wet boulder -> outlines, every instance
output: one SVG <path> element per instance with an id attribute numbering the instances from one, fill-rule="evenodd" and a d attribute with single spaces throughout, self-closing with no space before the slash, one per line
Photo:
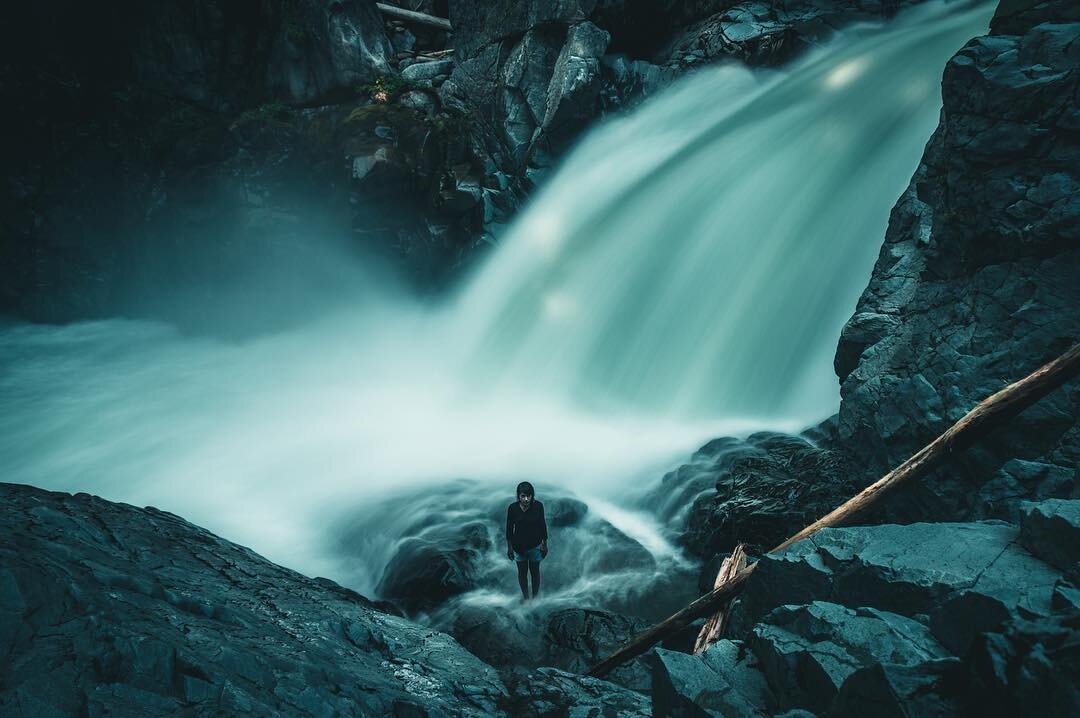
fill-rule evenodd
<path id="1" fill-rule="evenodd" d="M 972 701 L 977 715 L 1080 715 L 1080 611 L 1073 610 L 1048 617 L 1011 620 L 998 631 L 981 635 L 976 640 L 967 658 L 973 682 Z"/>
<path id="2" fill-rule="evenodd" d="M 652 715 L 648 697 L 606 681 L 552 668 L 542 668 L 534 672 L 508 678 L 510 697 L 502 703 L 508 714 L 525 718 L 573 717 L 594 718 L 647 718 Z"/>
<path id="3" fill-rule="evenodd" d="M 705 558 L 732 550 L 738 542 L 747 543 L 752 553 L 767 550 L 834 508 L 853 493 L 841 455 L 803 437 L 771 432 L 750 435 L 744 442 L 728 440 L 709 451 L 710 444 L 700 450 L 689 468 L 677 470 L 671 480 L 664 479 L 684 495 L 701 488 L 689 509 L 682 541 L 689 551 Z"/>
<path id="4" fill-rule="evenodd" d="M 827 715 L 832 716 L 876 716 L 882 718 L 906 718 L 910 716 L 945 716 L 961 714 L 965 705 L 969 682 L 965 666 L 958 658 L 939 658 L 911 664 L 873 663 L 858 669 L 845 680 Z"/>
<path id="5" fill-rule="evenodd" d="M 699 656 L 657 648 L 649 658 L 653 673 L 652 708 L 654 716 L 686 716 L 690 717 L 723 716 L 760 716 L 771 715 L 766 711 L 774 702 L 769 687 L 754 655 L 747 652 L 741 643 L 721 639 Z"/>
<path id="6" fill-rule="evenodd" d="M 543 663 L 576 673 L 583 673 L 650 625 L 647 621 L 605 611 L 572 608 L 558 611 L 549 616 L 544 632 L 547 654 Z M 650 669 L 643 663 L 642 658 L 638 657 L 612 671 L 606 679 L 621 686 L 648 694 L 651 687 Z"/>
<path id="7" fill-rule="evenodd" d="M 495 608 L 461 605 L 450 632 L 471 652 L 489 664 L 506 668 L 535 668 L 546 666 L 581 674 L 648 626 L 649 622 L 610 612 L 590 609 L 566 608 L 553 610 L 527 604 L 524 608 Z M 606 679 L 627 688 L 647 693 L 650 687 L 650 672 L 639 657 L 612 672 Z"/>
<path id="8" fill-rule="evenodd" d="M 411 64 L 403 69 L 401 73 L 402 78 L 409 81 L 417 83 L 427 83 L 429 86 L 433 80 L 440 76 L 445 76 L 452 72 L 454 64 L 452 60 L 438 60 L 429 62 L 418 62 Z"/>
<path id="9" fill-rule="evenodd" d="M 936 639 L 957 656 L 963 654 L 971 640 L 982 631 L 992 630 L 1007 618 L 1021 614 L 1028 616 L 1049 615 L 1060 572 L 1030 554 L 1019 544 L 1019 529 L 1002 521 L 966 523 L 891 525 L 825 529 L 777 554 L 763 556 L 731 614 L 731 632 L 736 638 L 747 634 L 768 612 L 786 604 L 827 601 L 853 608 L 868 606 L 910 617 L 929 616 L 931 629 Z"/>
<path id="10" fill-rule="evenodd" d="M 1040 502 L 1023 502 L 1020 508 L 1020 541 L 1031 553 L 1068 574 L 1075 580 L 1080 576 L 1080 500 L 1047 500 Z"/>
<path id="11" fill-rule="evenodd" d="M 545 517 L 549 527 L 558 528 L 577 525 L 583 520 L 588 512 L 588 505 L 581 501 L 570 497 L 556 497 L 545 502 Z"/>
<path id="12" fill-rule="evenodd" d="M 492 715 L 506 692 L 496 672 L 444 634 L 379 611 L 367 599 L 326 579 L 314 580 L 282 567 L 166 512 L 112 503 L 95 497 L 46 492 L 26 486 L 0 484 L 0 645 L 5 658 L 0 704 L 1 715 L 277 715 Z"/>
<path id="13" fill-rule="evenodd" d="M 928 660 L 947 657 L 949 653 L 934 638 L 928 628 L 917 621 L 892 613 L 871 608 L 850 609 L 836 604 L 816 601 L 802 606 L 782 606 L 769 613 L 753 630 L 747 644 L 758 659 L 780 709 L 800 707 L 820 712 L 830 705 L 845 681 L 859 668 L 879 664 L 914 665 Z"/>
<path id="14" fill-rule="evenodd" d="M 476 587 L 480 577 L 479 563 L 492 546 L 487 527 L 482 521 L 474 521 L 461 526 L 446 525 L 403 540 L 388 565 L 376 590 L 379 595 L 399 603 L 410 611 L 433 607 L 452 597 Z"/>

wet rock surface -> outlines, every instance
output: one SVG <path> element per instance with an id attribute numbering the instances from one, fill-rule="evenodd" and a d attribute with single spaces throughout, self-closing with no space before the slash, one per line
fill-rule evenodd
<path id="1" fill-rule="evenodd" d="M 566 672 L 551 668 L 543 668 L 535 672 L 515 677 L 510 680 L 510 698 L 503 703 L 508 714 L 513 716 L 567 718 L 581 716 L 585 718 L 645 718 L 652 715 L 648 697 L 605 681 Z"/>
<path id="2" fill-rule="evenodd" d="M 83 711 L 121 715 L 173 715 L 179 712 L 326 714 L 330 713 L 490 715 L 506 692 L 496 673 L 447 636 L 379 611 L 367 599 L 326 579 L 308 579 L 167 513 L 107 502 L 90 496 L 50 493 L 24 486 L 2 484 L 0 514 L 5 540 L 0 549 L 0 648 L 5 657 L 4 681 L 0 686 L 0 711 L 5 715 L 71 715 Z"/>
<path id="3" fill-rule="evenodd" d="M 721 716 L 734 715 L 757 716 L 769 715 L 769 708 L 774 702 L 768 685 L 755 657 L 746 651 L 742 643 L 722 639 L 697 656 L 657 648 L 650 657 L 653 673 L 652 709 L 655 716 Z"/>
<path id="4" fill-rule="evenodd" d="M 681 540 L 688 549 L 705 558 L 729 551 L 742 541 L 753 555 L 768 550 L 844 501 L 855 491 L 842 454 L 804 437 L 762 431 L 743 440 L 722 439 L 711 442 L 694 454 L 690 463 L 679 468 L 664 478 L 660 490 L 673 507 L 684 506 L 692 499 Z M 677 524 L 683 520 L 669 509 L 670 519 Z"/>
<path id="5" fill-rule="evenodd" d="M 449 631 L 462 645 L 489 664 L 520 673 L 540 667 L 552 667 L 573 673 L 582 674 L 650 624 L 646 621 L 605 611 L 579 608 L 551 608 L 531 606 L 523 610 L 462 607 Z M 648 695 L 651 685 L 650 671 L 642 656 L 616 669 L 606 677 L 607 681 Z"/>
<path id="6" fill-rule="evenodd" d="M 885 242 L 870 282 L 840 340 L 835 365 L 842 382 L 838 438 L 869 482 L 903 461 L 983 399 L 1057 356 L 1080 336 L 1080 220 L 1075 99 L 1079 74 L 1074 48 L 1080 19 L 1068 3 L 1004 3 L 997 11 L 988 36 L 971 40 L 948 64 L 943 77 L 943 118 L 909 187 L 893 211 Z M 1002 517 L 1016 522 L 1021 501 L 1076 497 L 1080 431 L 1080 387 L 1073 381 L 1044 399 L 928 479 L 888 501 L 885 519 L 899 521 Z"/>
<path id="7" fill-rule="evenodd" d="M 764 555 L 730 619 L 734 636 L 748 630 L 767 613 L 785 604 L 824 600 L 854 608 L 870 606 L 908 616 L 928 615 L 937 640 L 959 653 L 978 632 L 992 629 L 1011 615 L 1048 615 L 1051 611 L 1051 597 L 1061 573 L 1030 554 L 1020 545 L 1018 527 L 1002 522 L 989 521 L 972 523 L 891 525 L 825 529 L 779 553 Z"/>
<path id="8" fill-rule="evenodd" d="M 748 640 L 750 650 L 757 656 L 779 709 L 801 707 L 820 712 L 830 705 L 846 679 L 861 667 L 882 663 L 906 666 L 948 656 L 947 651 L 937 643 L 926 627 L 912 619 L 871 608 L 850 609 L 834 604 L 816 601 L 804 606 L 782 606 L 769 613 L 753 630 Z"/>
<path id="9" fill-rule="evenodd" d="M 1063 571 L 1067 572 L 1074 580 L 1080 575 L 1080 500 L 1048 500 L 1040 502 L 1023 502 L 1020 508 L 1020 543 L 1034 555 Z"/>

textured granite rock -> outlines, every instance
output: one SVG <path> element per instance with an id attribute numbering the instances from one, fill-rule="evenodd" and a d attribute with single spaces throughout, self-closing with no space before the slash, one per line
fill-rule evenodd
<path id="1" fill-rule="evenodd" d="M 743 637 L 769 612 L 782 605 L 827 601 L 853 608 L 868 606 L 909 617 L 926 616 L 936 639 L 956 655 L 962 655 L 973 638 L 982 631 L 991 630 L 1012 616 L 1048 616 L 1052 611 L 1051 601 L 1061 573 L 1030 554 L 1019 543 L 1018 527 L 1003 522 L 989 521 L 972 523 L 889 525 L 825 529 L 779 553 L 763 556 L 731 615 L 731 636 Z"/>
<path id="2" fill-rule="evenodd" d="M 1032 620 L 1017 619 L 1010 621 L 1000 631 L 980 635 L 967 658 L 972 680 L 971 700 L 975 713 L 989 715 L 1076 715 L 1080 709 L 1080 612 L 1074 611 Z"/>
<path id="3" fill-rule="evenodd" d="M 308 298 L 324 304 L 356 289 L 357 277 L 341 268 L 359 253 L 382 258 L 424 291 L 442 286 L 476 244 L 485 219 L 502 207 L 497 177 L 484 187 L 482 162 L 469 147 L 468 118 L 439 116 L 435 93 L 374 101 L 368 84 L 376 80 L 394 88 L 384 54 L 363 51 L 366 35 L 349 23 L 372 21 L 374 34 L 382 36 L 383 24 L 370 1 L 259 3 L 248 12 L 236 4 L 212 0 L 152 3 L 123 2 L 91 7 L 65 0 L 45 10 L 20 5 L 6 26 L 5 43 L 12 51 L 0 58 L 0 74 L 12 121 L 4 138 L 7 181 L 0 200 L 7 227 L 0 238 L 0 312 L 35 321 L 57 322 L 117 315 L 161 318 L 198 331 L 210 319 L 236 331 L 260 331 L 258 315 L 293 321 Z M 366 264 L 385 275 L 395 274 L 368 256 Z"/>
<path id="4" fill-rule="evenodd" d="M 684 68 L 723 57 L 738 59 L 753 65 L 769 65 L 781 63 L 797 53 L 822 41 L 844 24 L 860 20 L 876 20 L 889 16 L 906 5 L 917 4 L 907 0 L 892 2 L 877 0 L 844 0 L 826 3 L 806 2 L 781 3 L 753 1 L 727 4 L 707 18 L 676 31 L 652 57 L 657 64 Z"/>
<path id="5" fill-rule="evenodd" d="M 716 440 L 698 450 L 689 463 L 665 476 L 657 493 L 662 499 L 662 517 L 676 525 L 685 520 L 685 530 L 681 537 L 683 544 L 693 553 L 706 558 L 732 550 L 737 543 L 745 542 L 752 553 L 768 550 L 847 499 L 855 490 L 841 454 L 802 437 L 763 431 L 741 440 L 728 438 Z M 680 508 L 690 506 L 685 518 L 681 519 Z"/>
<path id="6" fill-rule="evenodd" d="M 542 668 L 535 672 L 509 677 L 510 697 L 502 703 L 509 715 L 530 718 L 646 718 L 652 715 L 648 697 L 605 681 L 551 668 Z"/>
<path id="7" fill-rule="evenodd" d="M 1075 580 L 1080 574 L 1080 500 L 1047 500 L 1040 502 L 1023 502 L 1020 507 L 1020 543 L 1034 555 L 1065 572 Z"/>
<path id="8" fill-rule="evenodd" d="M 369 600 L 330 581 L 306 578 L 165 512 L 113 503 L 89 496 L 51 493 L 25 486 L 0 484 L 0 615 L 0 655 L 5 656 L 0 695 L 0 713 L 6 716 L 88 715 L 262 714 L 491 715 L 506 692 L 496 673 L 446 635 L 376 610 Z"/>
<path id="9" fill-rule="evenodd" d="M 984 398 L 1057 356 L 1080 336 L 1080 152 L 1080 116 L 1076 108 L 1080 63 L 1075 47 L 1080 18 L 1074 2 L 1008 2 L 999 7 L 989 36 L 973 39 L 946 65 L 943 82 L 944 113 L 909 187 L 893 210 L 884 245 L 871 279 L 840 339 L 835 365 L 842 384 L 838 437 L 869 481 L 902 462 Z M 985 517 L 1016 518 L 1021 500 L 1077 497 L 1080 448 L 1080 385 L 1074 381 L 1045 398 L 923 482 L 890 499 L 884 513 L 887 520 L 956 520 Z"/>
<path id="10" fill-rule="evenodd" d="M 409 611 L 435 606 L 452 596 L 463 593 L 475 587 L 478 580 L 477 564 L 481 556 L 492 548 L 487 528 L 483 523 L 476 521 L 457 526 L 447 525 L 404 540 L 399 546 L 376 590 L 382 596 L 401 605 Z"/>
<path id="11" fill-rule="evenodd" d="M 942 658 L 905 665 L 889 663 L 873 663 L 857 670 L 845 680 L 828 712 L 829 716 L 864 716 L 871 715 L 882 718 L 906 718 L 910 716 L 948 716 L 962 714 L 965 707 L 970 683 L 965 666 L 958 658 Z"/>
<path id="12" fill-rule="evenodd" d="M 542 605 L 528 607 L 523 610 L 466 606 L 459 608 L 450 632 L 460 643 L 487 663 L 505 669 L 533 669 L 541 667 L 551 667 L 574 673 L 582 673 L 649 625 L 647 621 L 600 610 L 576 608 L 557 608 L 551 610 Z M 651 682 L 650 671 L 641 657 L 611 672 L 605 679 L 626 688 L 648 694 Z"/>
<path id="13" fill-rule="evenodd" d="M 699 655 L 657 649 L 649 658 L 653 671 L 652 710 L 654 716 L 759 716 L 770 715 L 774 701 L 764 675 L 753 655 L 745 651 L 741 643 L 721 639 Z"/>
<path id="14" fill-rule="evenodd" d="M 871 608 L 850 609 L 836 604 L 816 601 L 802 606 L 785 605 L 772 611 L 753 630 L 746 643 L 758 659 L 779 709 L 804 708 L 819 712 L 829 707 L 843 683 L 858 669 L 882 663 L 907 666 L 949 656 L 948 652 L 935 640 L 928 629 L 917 621 L 892 613 Z"/>

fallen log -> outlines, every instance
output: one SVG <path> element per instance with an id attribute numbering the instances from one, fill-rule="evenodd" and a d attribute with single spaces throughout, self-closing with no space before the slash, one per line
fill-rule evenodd
<path id="1" fill-rule="evenodd" d="M 451 22 L 447 19 L 382 3 L 376 3 L 377 9 L 386 16 L 391 17 L 405 21 L 437 28 L 446 31 L 451 31 Z"/>
<path id="2" fill-rule="evenodd" d="M 696 639 L 693 651 L 695 655 L 702 653 L 723 635 L 730 613 L 730 601 L 722 605 L 718 609 L 706 622 Z M 744 544 L 740 543 L 722 563 L 713 585 L 714 590 L 718 588 L 729 581 L 741 570 L 747 566 L 747 560 Z"/>
<path id="3" fill-rule="evenodd" d="M 806 527 L 774 548 L 769 553 L 778 552 L 823 528 L 839 526 L 849 522 L 859 514 L 878 505 L 897 488 L 918 479 L 940 465 L 956 451 L 971 445 L 1080 373 L 1080 344 L 1075 344 L 1063 354 L 1026 377 L 1005 387 L 981 402 L 941 435 L 898 467 L 825 516 Z M 738 594 L 757 565 L 752 564 L 738 572 L 729 580 L 696 600 L 675 614 L 639 634 L 589 670 L 587 676 L 602 677 L 615 667 L 646 651 L 653 645 L 697 619 L 714 612 Z"/>

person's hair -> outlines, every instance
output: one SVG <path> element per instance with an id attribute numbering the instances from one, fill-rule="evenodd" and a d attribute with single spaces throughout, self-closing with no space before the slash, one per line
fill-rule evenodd
<path id="1" fill-rule="evenodd" d="M 530 482 L 525 481 L 518 484 L 515 496 L 520 496 L 522 493 L 530 497 L 535 497 L 535 492 L 533 487 Z"/>

